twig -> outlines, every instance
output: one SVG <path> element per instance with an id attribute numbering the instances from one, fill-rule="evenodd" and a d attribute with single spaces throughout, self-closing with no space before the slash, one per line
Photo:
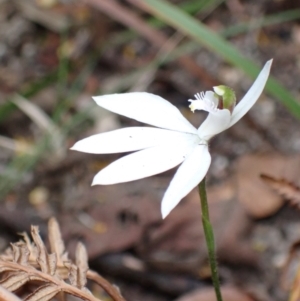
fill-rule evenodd
<path id="1" fill-rule="evenodd" d="M 152 44 L 161 46 L 165 41 L 165 36 L 151 27 L 140 18 L 131 10 L 114 0 L 83 0 L 87 3 L 97 8 L 109 16 L 113 19 L 131 28 L 139 33 L 152 43 Z"/>
<path id="2" fill-rule="evenodd" d="M 112 285 L 105 279 L 104 278 L 94 271 L 90 270 L 88 270 L 87 274 L 87 278 L 94 281 L 106 291 L 106 293 L 112 297 L 114 301 L 125 301 L 125 300 L 122 296 L 117 288 Z"/>

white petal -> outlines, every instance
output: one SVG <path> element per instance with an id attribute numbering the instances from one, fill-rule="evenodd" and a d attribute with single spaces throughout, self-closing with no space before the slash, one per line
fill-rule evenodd
<path id="1" fill-rule="evenodd" d="M 261 71 L 257 78 L 251 87 L 246 94 L 237 105 L 234 109 L 232 114 L 231 121 L 229 127 L 233 125 L 243 117 L 250 109 L 255 103 L 258 99 L 262 92 L 268 79 L 272 62 L 274 60 L 269 60 Z"/>
<path id="2" fill-rule="evenodd" d="M 215 96 L 214 92 L 210 91 L 206 91 L 205 95 L 205 99 L 207 99 L 212 103 L 213 103 L 215 107 L 217 107 L 219 102 L 218 98 L 216 97 Z"/>
<path id="3" fill-rule="evenodd" d="M 209 112 L 216 112 L 217 110 L 218 103 L 218 99 L 215 97 L 213 92 L 211 91 L 206 91 L 206 93 L 203 92 L 196 94 L 195 95 L 196 100 L 192 100 L 190 99 L 187 101 L 191 102 L 190 108 L 193 112 L 196 110 L 203 110 Z"/>
<path id="4" fill-rule="evenodd" d="M 221 110 L 219 110 L 216 112 L 209 113 L 209 114 L 205 120 L 201 125 L 198 130 L 198 133 L 201 138 L 207 141 L 215 135 L 227 129 L 230 123 L 231 115 L 229 110 L 225 109 Z"/>
<path id="5" fill-rule="evenodd" d="M 207 145 L 198 145 L 178 169 L 167 190 L 163 198 L 161 206 L 162 217 L 165 218 L 170 212 L 180 201 L 184 197 L 195 187 L 196 187 L 205 176 L 210 165 L 211 161 L 211 157 Z"/>
<path id="6" fill-rule="evenodd" d="M 157 146 L 145 149 L 123 157 L 112 163 L 107 167 L 100 171 L 94 178 L 92 185 L 99 184 L 105 185 L 126 182 L 135 180 L 154 175 L 170 169 L 176 166 L 182 162 L 192 150 L 198 142 L 198 136 L 194 135 L 187 135 L 186 139 L 180 139 L 176 142 L 170 144 Z"/>
<path id="7" fill-rule="evenodd" d="M 153 94 L 142 92 L 136 92 L 132 93 L 115 94 L 93 97 L 93 98 L 99 106 L 116 113 L 136 120 L 148 124 L 167 129 L 184 132 L 196 133 L 196 130 L 174 105 L 159 96 Z"/>
<path id="8" fill-rule="evenodd" d="M 134 151 L 146 148 L 163 144 L 172 143 L 178 139 L 182 139 L 186 135 L 194 135 L 179 132 L 156 128 L 146 127 L 131 127 L 116 130 L 109 132 L 94 135 L 79 141 L 70 149 L 74 150 L 89 153 L 100 154 L 104 154 L 125 152 Z"/>

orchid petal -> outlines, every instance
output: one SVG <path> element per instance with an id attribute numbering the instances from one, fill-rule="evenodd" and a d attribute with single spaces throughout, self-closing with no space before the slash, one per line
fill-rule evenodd
<path id="1" fill-rule="evenodd" d="M 92 185 L 100 184 L 104 185 L 113 184 L 131 181 L 147 177 L 163 172 L 172 168 L 183 162 L 189 153 L 190 153 L 197 143 L 198 136 L 194 135 L 189 135 L 195 137 L 184 139 L 180 139 L 179 141 L 164 145 L 157 146 L 145 149 L 123 157 L 112 163 L 97 174 L 94 178 Z"/>
<path id="2" fill-rule="evenodd" d="M 214 92 L 210 91 L 206 91 L 205 94 L 205 99 L 209 100 L 209 102 L 213 103 L 215 107 L 217 107 L 219 102 L 218 98 L 216 97 L 215 96 Z"/>
<path id="3" fill-rule="evenodd" d="M 198 145 L 178 169 L 167 190 L 163 198 L 161 206 L 162 217 L 165 218 L 170 212 L 180 201 L 184 197 L 195 187 L 198 185 L 205 176 L 207 172 L 211 162 L 211 157 L 207 145 Z"/>
<path id="4" fill-rule="evenodd" d="M 233 111 L 231 119 L 231 121 L 228 127 L 230 127 L 233 125 L 243 117 L 250 109 L 255 103 L 258 99 L 262 92 L 268 79 L 272 62 L 274 60 L 269 60 L 265 65 L 258 76 L 253 84 L 246 94 L 236 106 Z"/>
<path id="5" fill-rule="evenodd" d="M 183 132 L 193 133 L 197 133 L 197 131 L 173 104 L 156 95 L 144 92 L 135 92 L 131 93 L 115 94 L 93 97 L 96 103 L 100 106 L 115 113 L 134 119 L 141 122 L 162 128 Z"/>
<path id="6" fill-rule="evenodd" d="M 198 130 L 198 134 L 201 138 L 205 140 L 209 140 L 211 138 L 215 135 L 227 129 L 230 123 L 231 115 L 230 116 L 230 111 L 226 109 L 222 109 L 224 110 L 218 110 L 217 112 L 213 112 L 209 113 L 209 114 L 205 120 L 201 125 Z"/>
<path id="7" fill-rule="evenodd" d="M 190 99 L 187 101 L 191 102 L 190 108 L 193 112 L 196 110 L 203 110 L 209 112 L 217 112 L 218 100 L 215 96 L 214 92 L 210 91 L 206 91 L 205 95 L 204 92 L 195 94 L 195 96 L 196 100 L 192 100 Z"/>
<path id="8" fill-rule="evenodd" d="M 195 136 L 192 134 L 182 133 L 163 129 L 147 127 L 129 127 L 99 134 L 93 135 L 77 142 L 71 149 L 74 150 L 88 153 L 99 154 L 119 153 L 139 150 L 154 146 L 168 143 L 172 143 L 190 135 L 191 136 Z"/>

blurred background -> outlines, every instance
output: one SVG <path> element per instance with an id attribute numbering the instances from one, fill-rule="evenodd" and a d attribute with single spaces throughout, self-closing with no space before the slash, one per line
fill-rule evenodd
<path id="1" fill-rule="evenodd" d="M 163 222 L 160 213 L 160 203 L 162 196 L 176 169 L 146 179 L 118 185 L 90 187 L 94 175 L 101 169 L 122 155 L 95 155 L 79 153 L 68 150 L 76 141 L 90 135 L 126 126 L 138 126 L 138 122 L 114 114 L 96 106 L 90 96 L 120 92 L 145 91 L 162 96 L 180 109 L 183 115 L 198 127 L 206 116 L 203 112 L 190 113 L 187 100 L 200 91 L 211 90 L 214 85 L 225 84 L 235 89 L 238 100 L 242 98 L 267 60 L 274 59 L 269 82 L 258 102 L 240 122 L 211 141 L 212 165 L 208 174 L 208 190 L 211 215 L 216 235 L 221 282 L 228 300 L 251 301 L 286 300 L 289 294 L 296 300 L 300 299 L 299 291 L 300 191 L 300 126 L 300 3 L 293 0 L 23 0 L 0 0 L 0 250 L 5 250 L 9 243 L 18 239 L 17 233 L 30 230 L 30 224 L 39 225 L 43 236 L 47 235 L 47 221 L 54 215 L 59 221 L 68 250 L 72 257 L 75 243 L 82 241 L 87 247 L 92 268 L 119 287 L 126 300 L 163 301 L 209 301 L 214 299 L 201 224 L 199 198 L 196 190 L 190 193 Z M 110 300 L 102 291 L 94 292 L 106 300 Z"/>

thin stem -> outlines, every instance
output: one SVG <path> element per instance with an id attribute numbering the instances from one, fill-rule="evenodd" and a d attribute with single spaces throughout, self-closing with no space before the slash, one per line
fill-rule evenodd
<path id="1" fill-rule="evenodd" d="M 202 216 L 202 222 L 206 241 L 208 252 L 209 261 L 211 270 L 213 286 L 214 286 L 216 295 L 218 301 L 222 301 L 222 299 L 219 280 L 218 273 L 216 256 L 215 251 L 215 246 L 214 235 L 212 226 L 210 222 L 209 213 L 206 190 L 205 179 L 205 177 L 200 183 L 198 186 L 201 204 Z"/>
<path id="2" fill-rule="evenodd" d="M 87 274 L 87 278 L 92 280 L 102 287 L 111 298 L 115 301 L 125 301 L 125 300 L 121 294 L 117 287 L 111 284 L 105 279 L 96 272 L 91 270 L 88 270 Z"/>

